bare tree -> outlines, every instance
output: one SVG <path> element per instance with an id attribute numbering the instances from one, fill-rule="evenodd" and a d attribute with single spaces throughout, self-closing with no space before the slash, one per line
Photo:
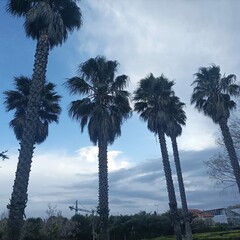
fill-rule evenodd
<path id="1" fill-rule="evenodd" d="M 231 187 L 236 185 L 236 182 L 231 165 L 226 152 L 225 151 L 216 154 L 208 160 L 204 162 L 206 165 L 208 169 L 207 173 L 212 180 L 215 181 L 217 186 L 221 186 L 225 188 Z"/>
<path id="2" fill-rule="evenodd" d="M 221 187 L 224 189 L 231 188 L 236 186 L 236 182 L 230 160 L 224 145 L 223 139 L 220 136 L 216 141 L 220 149 L 220 152 L 211 157 L 210 159 L 204 162 L 208 169 L 207 173 L 212 180 L 216 182 L 216 186 Z M 240 145 L 240 119 L 235 116 L 231 119 L 229 123 L 229 127 L 237 154 L 238 159 L 239 161 Z"/>

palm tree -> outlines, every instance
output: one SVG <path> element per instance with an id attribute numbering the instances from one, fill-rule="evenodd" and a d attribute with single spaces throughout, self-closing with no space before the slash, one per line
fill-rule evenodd
<path id="1" fill-rule="evenodd" d="M 23 16 L 25 20 L 24 25 L 27 36 L 37 40 L 33 73 L 32 78 L 33 83 L 30 88 L 28 105 L 27 106 L 26 115 L 20 147 L 16 177 L 14 183 L 13 190 L 9 206 L 9 232 L 11 232 L 11 240 L 17 239 L 18 237 L 22 222 L 27 200 L 27 190 L 33 152 L 36 136 L 37 122 L 41 101 L 41 93 L 43 89 L 46 76 L 47 64 L 48 60 L 49 50 L 56 46 L 60 45 L 68 38 L 68 32 L 71 32 L 75 29 L 80 28 L 82 21 L 81 12 L 77 5 L 75 0 L 7 0 L 7 9 L 10 14 L 20 17 Z"/>
<path id="2" fill-rule="evenodd" d="M 98 156 L 99 164 L 99 201 L 98 210 L 100 217 L 100 239 L 105 240 L 109 239 L 108 232 L 108 218 L 109 214 L 108 199 L 108 168 L 107 151 L 108 145 L 113 143 L 116 138 L 121 135 L 121 126 L 124 120 L 125 120 L 131 116 L 131 108 L 129 102 L 130 93 L 124 90 L 128 81 L 128 77 L 125 75 L 115 77 L 118 65 L 118 61 L 108 61 L 105 57 L 99 56 L 98 57 L 90 59 L 79 66 L 79 76 L 71 78 L 66 82 L 66 86 L 71 94 L 80 94 L 81 98 L 82 99 L 71 102 L 69 110 L 69 115 L 80 122 L 81 132 L 87 126 L 90 139 L 93 143 L 98 145 L 99 152 Z"/>
<path id="3" fill-rule="evenodd" d="M 195 85 L 191 99 L 191 104 L 195 104 L 195 108 L 200 112 L 202 112 L 213 120 L 213 122 L 219 124 L 223 137 L 224 143 L 226 147 L 237 184 L 240 193 L 240 169 L 239 164 L 233 142 L 232 137 L 229 130 L 228 124 L 228 120 L 230 116 L 230 111 L 236 108 L 236 103 L 230 98 L 233 96 L 238 96 L 240 88 L 236 83 L 236 77 L 233 73 L 227 76 L 220 74 L 220 67 L 213 64 L 209 67 L 201 67 L 197 73 L 195 73 L 195 79 L 192 85 Z"/>
<path id="4" fill-rule="evenodd" d="M 180 101 L 179 98 L 175 97 L 171 103 L 171 107 L 169 108 L 171 111 L 171 115 L 172 115 L 170 120 L 167 124 L 167 127 L 165 131 L 166 135 L 170 137 L 171 139 L 173 151 L 175 165 L 177 174 L 180 193 L 180 194 L 182 205 L 183 216 L 185 225 L 186 236 L 187 240 L 192 240 L 192 233 L 190 221 L 189 214 L 186 197 L 184 184 L 182 174 L 177 142 L 176 138 L 182 134 L 182 129 L 181 125 L 185 127 L 186 121 L 186 115 L 183 109 L 183 107 L 186 105 Z"/>
<path id="5" fill-rule="evenodd" d="M 23 134 L 23 130 L 24 124 L 26 120 L 26 114 L 27 104 L 29 100 L 29 96 L 30 88 L 32 81 L 30 78 L 22 76 L 14 78 L 14 83 L 16 90 L 9 90 L 4 92 L 5 100 L 6 110 L 9 111 L 15 110 L 14 118 L 10 122 L 10 126 L 14 131 L 17 140 L 21 141 Z M 61 108 L 60 107 L 59 102 L 61 98 L 55 91 L 55 85 L 49 82 L 49 83 L 45 82 L 43 91 L 42 92 L 41 107 L 39 111 L 39 116 L 36 123 L 37 126 L 35 138 L 35 143 L 39 144 L 45 141 L 48 135 L 49 130 L 48 128 L 50 123 L 54 122 L 58 123 L 59 116 L 61 112 Z"/>
<path id="6" fill-rule="evenodd" d="M 24 125 L 26 121 L 27 113 L 27 107 L 30 95 L 30 91 L 33 81 L 27 77 L 22 76 L 18 77 L 15 77 L 14 82 L 16 90 L 4 91 L 6 110 L 9 111 L 15 110 L 14 119 L 10 121 L 10 125 L 13 129 L 17 139 L 22 143 Z M 41 92 L 41 96 L 40 108 L 38 112 L 38 117 L 36 121 L 36 132 L 35 136 L 34 143 L 40 144 L 47 138 L 48 134 L 48 125 L 52 122 L 58 123 L 58 119 L 61 109 L 59 103 L 61 97 L 54 90 L 55 86 L 53 83 L 49 83 L 45 82 L 44 87 Z M 9 222 L 9 233 L 8 239 L 18 239 L 21 227 L 22 221 L 21 217 L 24 212 L 26 206 L 27 194 L 27 188 L 30 171 L 31 161 L 30 163 L 26 162 L 23 168 L 18 167 L 16 175 L 16 180 L 22 176 L 22 182 L 20 181 L 15 180 L 14 185 L 14 190 L 12 194 L 12 200 L 16 201 L 14 211 L 11 212 L 12 208 L 11 205 L 7 205 L 11 213 L 16 215 L 9 215 L 15 218 Z M 15 210 L 20 212 L 20 214 L 16 214 Z M 19 225 L 12 225 L 13 223 Z M 23 182 L 25 180 L 28 182 Z M 19 204 L 24 204 L 23 206 Z"/>
<path id="7" fill-rule="evenodd" d="M 162 156 L 163 165 L 166 179 L 170 210 L 174 227 L 174 231 L 177 239 L 178 240 L 182 239 L 181 234 L 180 222 L 177 209 L 177 204 L 172 175 L 166 143 L 165 134 L 166 127 L 171 115 L 169 110 L 170 104 L 172 100 L 175 96 L 172 87 L 175 83 L 173 81 L 169 81 L 164 75 L 156 78 L 151 74 L 145 78 L 140 80 L 139 86 L 134 93 L 134 110 L 139 113 L 141 119 L 147 122 L 147 126 L 150 131 L 157 135 L 159 140 Z"/>

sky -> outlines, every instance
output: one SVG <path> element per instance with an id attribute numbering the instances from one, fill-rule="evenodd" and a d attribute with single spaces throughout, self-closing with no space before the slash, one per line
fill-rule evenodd
<path id="1" fill-rule="evenodd" d="M 221 192 L 209 178 L 204 162 L 217 153 L 216 138 L 220 135 L 219 129 L 212 121 L 195 110 L 190 104 L 194 75 L 200 67 L 207 67 L 214 63 L 220 66 L 222 73 L 240 75 L 240 44 L 240 1 L 234 0 L 171 0 L 83 0 L 78 3 L 83 15 L 83 24 L 80 30 L 74 32 L 61 47 L 56 47 L 50 52 L 47 73 L 47 80 L 56 83 L 58 92 L 62 97 L 61 103 L 62 109 L 59 124 L 52 124 L 46 141 L 35 148 L 31 172 L 26 213 L 27 217 L 46 216 L 47 206 L 54 206 L 66 216 L 71 217 L 74 213 L 68 209 L 77 199 L 80 207 L 90 210 L 96 208 L 98 196 L 98 149 L 90 141 L 86 130 L 81 134 L 79 124 L 68 116 L 68 105 L 79 96 L 70 96 L 63 84 L 67 79 L 76 75 L 78 64 L 102 54 L 109 60 L 115 60 L 119 62 L 118 75 L 125 74 L 131 79 L 127 89 L 133 94 L 140 79 L 144 78 L 150 73 L 157 77 L 163 74 L 175 82 L 174 89 L 176 94 L 186 105 L 187 124 L 178 140 L 182 168 L 189 208 L 198 208 L 204 210 L 225 207 L 239 203 L 239 194 L 235 192 Z M 109 200 L 110 214 L 132 214 L 142 211 L 163 213 L 168 210 L 168 199 L 159 144 L 156 136 L 147 130 L 146 124 L 134 112 L 132 118 L 125 122 L 122 128 L 122 135 L 108 148 L 109 172 Z M 0 107 L 1 125 L 0 150 L 8 150 L 9 159 L 0 163 L 0 213 L 6 213 L 6 206 L 11 195 L 17 163 L 19 144 L 9 126 L 13 113 L 5 112 L 3 91 L 13 89 L 13 77 L 22 75 L 31 77 L 32 73 L 36 42 L 26 37 L 23 26 L 23 19 L 12 17 L 5 10 L 5 1 L 0 1 Z M 170 142 L 168 138 L 167 142 L 178 204 L 181 206 Z"/>

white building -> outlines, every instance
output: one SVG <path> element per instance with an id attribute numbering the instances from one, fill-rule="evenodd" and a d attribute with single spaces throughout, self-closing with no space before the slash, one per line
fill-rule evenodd
<path id="1" fill-rule="evenodd" d="M 235 226 L 240 226 L 240 208 L 220 208 L 218 209 L 214 209 L 203 211 L 203 212 L 213 216 L 212 219 L 215 223 L 224 223 L 229 224 Z"/>

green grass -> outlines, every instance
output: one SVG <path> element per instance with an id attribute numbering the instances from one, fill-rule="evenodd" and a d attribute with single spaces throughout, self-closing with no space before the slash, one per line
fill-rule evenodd
<path id="1" fill-rule="evenodd" d="M 203 240 L 207 239 L 216 240 L 224 240 L 222 239 L 231 240 L 240 240 L 240 230 L 233 230 L 229 231 L 224 231 L 216 232 L 202 233 L 194 234 L 194 240 Z"/>
<path id="2" fill-rule="evenodd" d="M 194 240 L 240 240 L 240 230 L 232 230 L 230 231 L 222 231 L 216 232 L 198 233 L 194 234 L 193 237 Z M 152 239 L 148 239 L 151 240 L 175 240 L 175 237 L 171 236 L 167 236 L 163 237 L 160 237 Z"/>

